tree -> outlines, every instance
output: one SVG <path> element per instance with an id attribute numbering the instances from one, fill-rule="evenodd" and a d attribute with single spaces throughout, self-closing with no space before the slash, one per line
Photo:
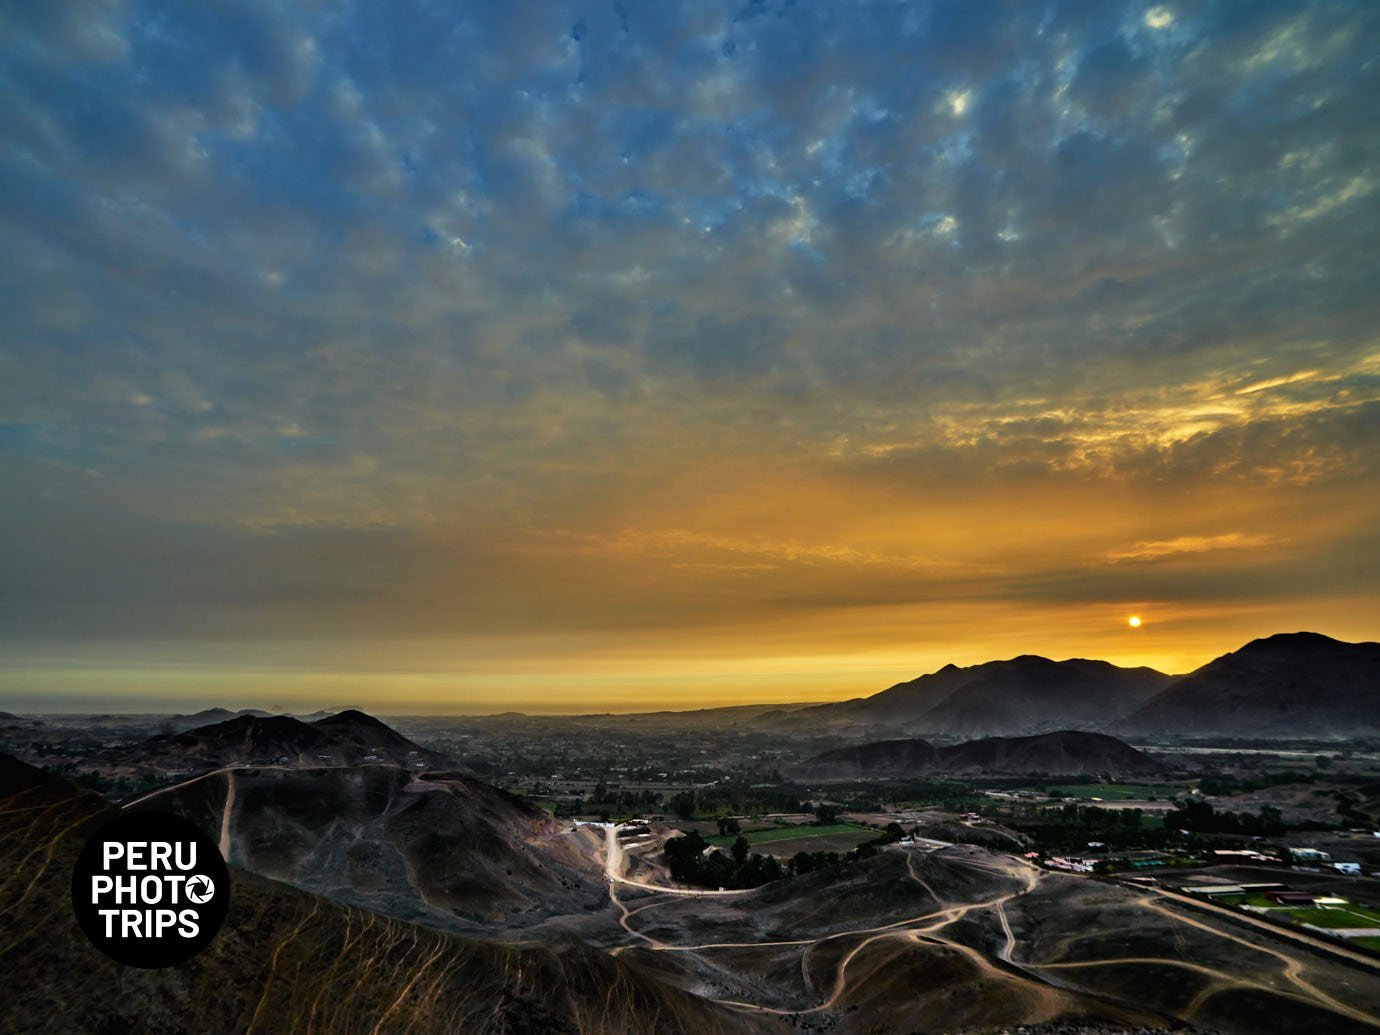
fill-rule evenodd
<path id="1" fill-rule="evenodd" d="M 695 799 L 693 793 L 684 791 L 675 795 L 669 803 L 671 810 L 682 820 L 687 821 L 693 818 L 695 811 Z"/>
<path id="2" fill-rule="evenodd" d="M 740 834 L 733 843 L 731 847 L 731 851 L 734 861 L 741 867 L 747 860 L 750 847 L 748 842 L 745 837 Z"/>
<path id="3" fill-rule="evenodd" d="M 698 876 L 703 852 L 708 846 L 703 837 L 695 830 L 688 834 L 669 839 L 665 844 L 664 851 L 671 877 L 675 880 L 684 883 L 694 883 Z"/>
<path id="4" fill-rule="evenodd" d="M 814 810 L 816 818 L 816 825 L 829 825 L 837 822 L 838 810 L 837 806 L 820 803 L 816 805 Z"/>

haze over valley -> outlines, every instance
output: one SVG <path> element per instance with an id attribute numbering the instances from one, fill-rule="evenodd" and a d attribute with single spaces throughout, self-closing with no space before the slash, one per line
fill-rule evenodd
<path id="1" fill-rule="evenodd" d="M 372 717 L 356 709 L 300 718 L 218 708 L 197 716 L 13 716 L 0 720 L 6 836 L 14 869 L 34 889 L 6 911 L 17 933 L 62 893 L 62 859 L 77 848 L 78 817 L 116 808 L 173 812 L 200 826 L 235 868 L 238 899 L 227 939 L 268 939 L 271 966 L 210 954 L 178 979 L 246 990 L 271 1003 L 296 952 L 337 952 L 331 971 L 353 991 L 308 990 L 315 1005 L 273 1005 L 274 1022 L 309 1028 L 320 1017 L 438 1031 L 502 1016 L 501 1031 L 1011 1031 L 1368 1031 L 1380 1026 L 1380 903 L 1380 735 L 1372 728 L 1336 737 L 1380 680 L 1380 647 L 1298 632 L 1254 641 L 1182 677 L 1082 660 L 1057 662 L 1030 656 L 931 673 L 846 704 L 572 716 Z M 69 997 L 68 1025 L 180 1025 L 176 986 L 150 985 L 116 996 L 113 971 L 78 986 L 45 976 L 19 998 L 23 1016 L 40 1017 L 46 996 Z M 195 1009 L 254 1031 L 264 1017 L 201 996 Z M 969 737 L 975 712 L 950 702 L 988 700 L 981 729 L 1054 729 Z M 1142 714 L 1173 704 L 1181 724 L 1140 727 Z M 930 739 L 873 736 L 914 726 Z M 1264 896 L 1285 888 L 1292 906 Z"/>

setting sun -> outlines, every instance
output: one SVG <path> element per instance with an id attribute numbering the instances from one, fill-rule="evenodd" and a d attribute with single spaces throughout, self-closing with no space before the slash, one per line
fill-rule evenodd
<path id="1" fill-rule="evenodd" d="M 1142 624 L 1142 618 L 1138 615 L 1133 615 L 1128 618 L 1128 625 L 1132 628 L 1139 628 Z"/>

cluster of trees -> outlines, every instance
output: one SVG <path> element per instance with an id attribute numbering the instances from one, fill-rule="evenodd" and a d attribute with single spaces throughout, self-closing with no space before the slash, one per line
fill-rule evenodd
<path id="1" fill-rule="evenodd" d="M 1165 815 L 1166 828 L 1192 833 L 1213 833 L 1234 835 L 1270 837 L 1282 835 L 1286 829 L 1279 809 L 1269 806 L 1263 806 L 1258 815 L 1225 811 L 1217 812 L 1209 802 L 1188 800 Z"/>
<path id="2" fill-rule="evenodd" d="M 625 810 L 647 809 L 659 807 L 662 803 L 662 794 L 652 790 L 610 790 L 605 784 L 601 783 L 595 787 L 588 800 L 591 805 L 604 804 L 615 806 Z"/>
<path id="3" fill-rule="evenodd" d="M 1113 850 L 1142 847 L 1153 848 L 1162 847 L 1167 841 L 1168 835 L 1164 829 L 1147 827 L 1141 809 L 1112 809 L 1095 806 L 1069 804 L 1060 807 L 1039 809 L 1029 819 L 1018 816 L 1009 821 L 1010 826 L 1031 837 L 1039 848 L 1050 851 L 1084 847 L 1089 840 L 1102 841 Z"/>
<path id="4" fill-rule="evenodd" d="M 720 850 L 708 851 L 710 845 L 696 830 L 668 840 L 665 845 L 665 856 L 671 877 L 678 882 L 706 888 L 738 889 L 755 887 L 785 877 L 805 874 L 874 856 L 881 846 L 898 840 L 905 835 L 900 825 L 893 822 L 878 836 L 845 853 L 829 851 L 799 852 L 783 866 L 775 857 L 751 852 L 748 840 L 739 833 L 727 854 Z M 721 832 L 728 822 L 738 826 L 735 820 L 720 820 Z"/>
<path id="5" fill-rule="evenodd" d="M 740 835 L 733 844 L 728 855 L 719 850 L 707 852 L 708 842 L 696 831 L 666 841 L 665 856 L 672 879 L 682 883 L 709 888 L 752 888 L 784 876 L 783 869 L 774 857 L 751 853 L 749 843 Z"/>
<path id="6" fill-rule="evenodd" d="M 894 803 L 911 802 L 955 807 L 970 804 L 977 793 L 973 783 L 949 780 L 925 780 L 921 779 L 870 783 L 847 787 L 833 787 L 830 792 L 844 802 L 846 808 L 856 811 L 883 811 Z M 1027 786 L 1029 781 L 1013 781 L 1013 785 Z"/>
<path id="7" fill-rule="evenodd" d="M 755 786 L 745 783 L 721 783 L 716 785 L 678 792 L 666 802 L 667 809 L 684 821 L 702 815 L 736 814 L 741 815 L 759 815 L 775 812 L 793 812 L 801 810 L 801 801 L 796 792 L 781 786 Z"/>
<path id="8" fill-rule="evenodd" d="M 1212 774 L 1201 777 L 1198 782 L 1198 788 L 1202 794 L 1210 796 L 1226 796 L 1242 791 L 1248 791 L 1295 783 L 1314 783 L 1319 779 L 1319 775 L 1312 771 L 1287 770 L 1256 774 L 1246 777 L 1242 777 L 1223 774 Z"/>

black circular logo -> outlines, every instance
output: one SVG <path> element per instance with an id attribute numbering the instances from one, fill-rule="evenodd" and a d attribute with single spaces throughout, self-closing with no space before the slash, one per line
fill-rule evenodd
<path id="1" fill-rule="evenodd" d="M 77 921 L 93 945 L 118 963 L 149 969 L 171 966 L 191 958 L 211 942 L 225 919 L 229 902 L 229 872 L 215 842 L 187 819 L 167 812 L 144 811 L 122 814 L 95 830 L 78 857 L 72 877 L 72 902 Z"/>

